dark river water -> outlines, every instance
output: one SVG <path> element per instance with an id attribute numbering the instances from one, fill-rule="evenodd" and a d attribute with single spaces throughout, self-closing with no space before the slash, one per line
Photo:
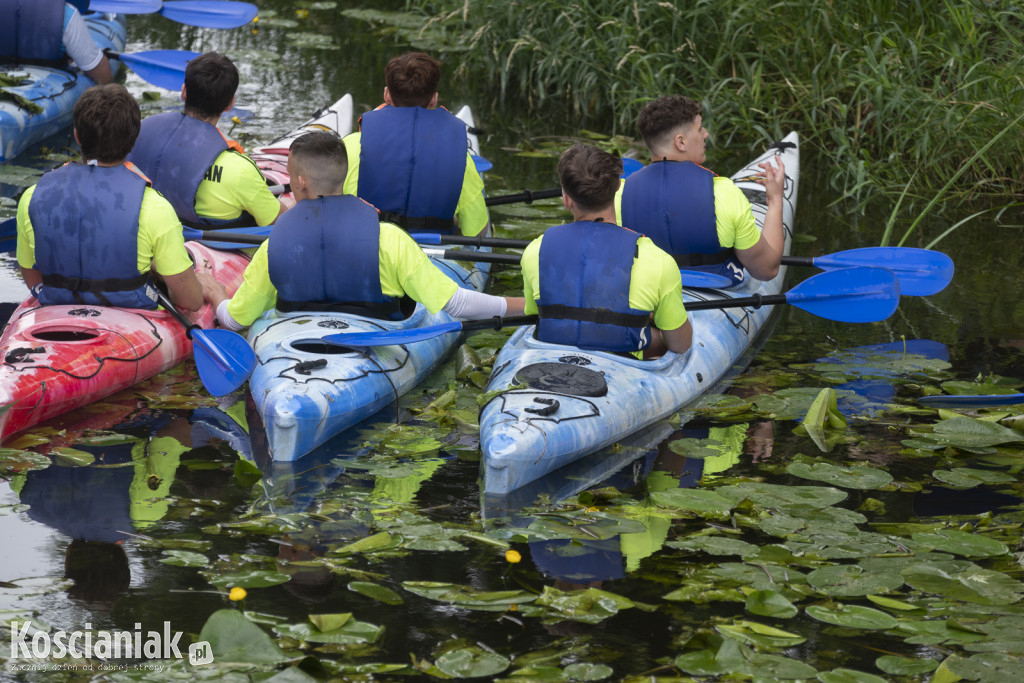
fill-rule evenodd
<path id="1" fill-rule="evenodd" d="M 1021 455 L 1011 442 L 930 450 L 903 443 L 938 420 L 935 412 L 915 409 L 914 397 L 944 381 L 1016 376 L 1022 342 L 1021 262 L 1017 231 L 978 219 L 939 244 L 956 262 L 956 276 L 945 292 L 926 298 L 906 298 L 886 322 L 861 325 L 836 324 L 787 307 L 777 312 L 772 334 L 730 390 L 736 401 L 774 395 L 752 409 L 689 411 L 587 461 L 588 467 L 505 500 L 480 500 L 475 434 L 452 419 L 434 419 L 429 403 L 453 387 L 459 396 L 443 413 L 475 416 L 474 358 L 488 358 L 502 338 L 480 334 L 399 408 L 335 441 L 295 466 L 267 464 L 245 428 L 245 393 L 214 400 L 205 395 L 190 364 L 34 431 L 17 445 L 53 456 L 48 469 L 6 474 L 0 486 L 0 534 L 8 546 L 0 562 L 0 607 L 9 619 L 32 616 L 52 629 L 159 629 L 165 621 L 192 643 L 212 613 L 228 606 L 226 588 L 244 584 L 249 596 L 238 607 L 293 658 L 290 675 L 384 680 L 471 675 L 529 680 L 589 680 L 738 672 L 771 678 L 814 677 L 770 657 L 807 663 L 828 680 L 866 680 L 840 670 L 853 669 L 885 678 L 924 675 L 947 656 L 972 657 L 962 637 L 922 637 L 920 624 L 947 624 L 951 603 L 983 641 L 987 620 L 1013 617 L 1024 587 L 1010 558 L 1020 537 L 1016 474 Z M 348 91 L 360 113 L 380 103 L 384 62 L 409 47 L 342 13 L 335 3 L 263 1 L 259 30 L 214 31 L 185 27 L 156 16 L 131 18 L 127 51 L 167 48 L 226 51 L 243 75 L 236 103 L 244 122 L 231 133 L 249 147 L 286 132 Z M 898 485 L 839 488 L 849 496 L 827 509 L 864 517 L 855 530 L 910 536 L 929 529 L 990 527 L 1008 553 L 930 553 L 927 548 L 867 549 L 853 530 L 844 553 L 822 538 L 793 540 L 777 557 L 757 547 L 784 543 L 766 530 L 765 517 L 822 519 L 810 508 L 757 499 L 719 515 L 650 504 L 659 478 L 711 490 L 746 483 L 830 486 L 793 475 L 791 464 L 801 462 L 861 465 L 892 474 Z M 485 156 L 495 163 L 487 179 L 491 195 L 554 185 L 554 159 L 515 154 L 600 125 L 499 100 L 482 83 L 445 76 L 440 99 L 450 109 L 473 106 Z M 794 253 L 815 255 L 878 244 L 892 206 L 880 201 L 865 215 L 853 215 L 835 196 L 810 144 L 803 149 Z M 872 570 L 868 561 L 915 554 L 958 579 L 972 562 L 1012 583 L 1003 595 L 971 600 L 924 582 L 852 592 L 794 578 L 834 563 Z M 827 454 L 795 429 L 807 408 L 785 390 L 815 393 L 837 387 L 849 429 Z M 500 234 L 531 236 L 565 217 L 551 200 L 542 207 L 495 207 L 491 215 Z M 892 614 L 899 623 L 861 627 L 824 623 L 807 614 L 809 605 L 833 609 L 842 602 Z M 2 317 L 26 294 L 11 255 L 0 256 Z M 308 615 L 342 614 L 384 630 L 370 638 L 361 630 L 318 632 Z M 761 149 L 716 149 L 713 130 L 707 165 L 727 175 Z M 906 246 L 922 246 L 978 207 L 930 217 Z M 10 659 L 4 676 L 35 680 L 84 679 L 102 672 L 96 661 L 76 673 L 30 673 Z M 129 73 L 126 84 L 146 107 L 173 107 L 177 95 L 155 89 Z M 933 473 L 961 467 L 1002 474 L 977 486 L 948 486 Z M 765 614 L 748 601 L 755 590 L 780 595 L 800 611 Z M 522 285 L 515 269 L 496 268 L 490 291 L 513 293 Z M 438 599 L 414 581 L 461 586 L 458 598 Z M 1009 672 L 1021 651 L 994 643 L 988 650 L 1012 658 L 984 672 Z M 544 593 L 543 608 L 524 604 L 496 591 Z M 135 666 L 112 677 L 166 679 L 168 675 Z M 255 641 L 237 645 L 241 662 L 273 647 Z M 720 655 L 718 665 L 675 659 L 702 650 Z M 41 171 L 55 162 L 29 154 L 14 163 Z M 885 592 L 908 609 L 868 601 L 865 595 Z M 710 538 L 750 545 L 744 550 L 702 545 Z M 894 233 L 899 236 L 915 215 L 904 205 Z M 380 541 L 372 549 L 346 547 L 360 538 Z M 448 75 L 456 72 L 457 53 L 444 58 Z M 758 631 L 753 622 L 782 630 L 786 636 Z M 227 666 L 193 674 L 216 679 Z M 671 449 L 686 438 L 697 451 Z M 792 267 L 791 285 L 809 274 Z M 506 549 L 520 553 L 522 562 L 507 562 Z M 730 583 L 715 571 L 742 575 Z M 8 200 L 0 218 L 14 215 Z"/>

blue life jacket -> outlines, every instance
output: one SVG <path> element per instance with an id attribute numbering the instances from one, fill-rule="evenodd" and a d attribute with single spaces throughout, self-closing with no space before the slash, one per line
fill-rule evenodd
<path id="1" fill-rule="evenodd" d="M 217 168 L 213 165 L 219 155 L 230 147 L 215 126 L 182 113 L 171 112 L 148 117 L 143 120 L 138 138 L 128 158 L 150 179 L 153 185 L 171 204 L 184 225 L 201 229 L 212 226 L 220 228 L 256 226 L 256 222 L 246 211 L 237 219 L 225 220 L 199 217 L 195 210 L 195 198 L 199 185 L 208 174 L 216 178 Z"/>
<path id="2" fill-rule="evenodd" d="M 35 188 L 28 210 L 34 233 L 36 268 L 42 276 L 42 286 L 36 296 L 42 305 L 84 304 L 149 309 L 157 308 L 156 292 L 150 281 L 150 273 L 138 271 L 138 240 L 140 209 L 147 180 L 125 165 L 106 167 L 78 164 L 68 164 L 44 175 Z"/>
<path id="3" fill-rule="evenodd" d="M 268 265 L 270 279 L 278 292 L 276 308 L 280 311 L 324 311 L 349 312 L 380 318 L 402 318 L 400 301 L 382 293 L 379 266 L 380 220 L 376 209 L 353 195 L 333 195 L 300 201 L 276 222 L 269 238 Z"/>
<path id="4" fill-rule="evenodd" d="M 67 65 L 63 42 L 65 11 L 65 0 L 0 0 L 0 44 L 0 62 L 10 62 Z"/>
<path id="5" fill-rule="evenodd" d="M 734 258 L 734 250 L 721 248 L 717 232 L 713 180 L 716 174 L 692 162 L 659 161 L 653 163 L 629 176 L 625 183 L 621 203 L 621 219 L 624 226 L 641 232 L 673 257 L 681 267 L 718 273 L 740 283 L 744 278 L 743 266 Z"/>
<path id="6" fill-rule="evenodd" d="M 411 233 L 424 232 L 452 234 L 454 227 L 453 222 L 465 175 L 468 146 L 465 123 L 444 109 L 386 106 L 363 115 L 360 121 L 361 147 L 357 195 L 380 209 L 382 220 L 394 223 Z"/>
<path id="7" fill-rule="evenodd" d="M 631 352 L 645 349 L 651 342 L 650 312 L 629 307 L 631 271 L 637 250 L 638 233 L 608 223 L 584 221 L 550 228 L 545 232 L 539 251 L 539 289 L 537 338 L 545 342 L 575 346 L 582 349 L 616 352 Z"/>

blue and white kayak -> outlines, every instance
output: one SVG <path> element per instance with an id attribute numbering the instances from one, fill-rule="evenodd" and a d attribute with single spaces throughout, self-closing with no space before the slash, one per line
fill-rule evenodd
<path id="1" fill-rule="evenodd" d="M 505 494 L 617 441 L 677 411 L 705 393 L 721 389 L 730 369 L 755 341 L 770 318 L 772 307 L 695 311 L 690 314 L 694 343 L 684 355 L 670 352 L 658 360 L 645 361 L 542 342 L 534 337 L 535 326 L 522 327 L 511 336 L 497 357 L 486 391 L 497 392 L 480 412 L 483 488 L 486 493 Z M 750 199 L 759 229 L 763 224 L 767 208 L 764 188 L 754 181 L 758 163 L 778 154 L 783 159 L 786 174 L 783 217 L 788 255 L 791 241 L 799 172 L 799 146 L 797 133 L 792 133 L 731 177 Z M 724 299 L 780 293 L 786 269 L 782 267 L 774 279 L 762 282 L 749 277 L 735 288 L 716 290 L 684 290 L 684 301 Z"/>
<path id="2" fill-rule="evenodd" d="M 11 76 L 23 76 L 24 80 L 18 85 L 0 87 L 4 94 L 0 96 L 0 162 L 9 161 L 32 145 L 71 126 L 74 105 L 85 90 L 95 84 L 93 80 L 76 70 L 66 70 L 50 67 L 15 64 L 1 64 L 0 70 Z M 126 29 L 121 15 L 93 13 L 85 14 L 84 19 L 93 37 L 101 49 L 109 48 L 120 53 L 126 44 Z M 20 104 L 19 100 L 32 102 L 42 108 L 42 112 L 34 114 Z M 111 59 L 111 70 L 116 74 L 120 63 Z"/>
<path id="3" fill-rule="evenodd" d="M 270 454 L 275 461 L 290 461 L 298 459 L 329 439 L 389 406 L 422 381 L 441 363 L 457 344 L 460 335 L 454 332 L 424 342 L 368 348 L 347 348 L 316 341 L 324 336 L 344 332 L 406 329 L 449 322 L 453 319 L 445 313 L 430 314 L 422 304 L 417 304 L 413 313 L 405 320 L 391 321 L 339 313 L 268 312 L 251 326 L 248 337 L 256 352 L 258 363 L 249 381 L 250 392 L 262 421 Z M 433 259 L 437 266 L 461 286 L 482 291 L 489 276 L 488 263 L 467 269 L 466 263 Z M 473 120 L 469 107 L 464 107 L 456 114 L 472 130 Z M 467 132 L 471 154 L 479 154 L 477 135 Z"/>

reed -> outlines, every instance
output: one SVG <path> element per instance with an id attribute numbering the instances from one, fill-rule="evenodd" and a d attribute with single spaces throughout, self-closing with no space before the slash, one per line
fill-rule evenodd
<path id="1" fill-rule="evenodd" d="M 909 209 L 942 191 L 941 202 L 1024 193 L 1024 176 L 1018 172 L 1024 152 L 1024 134 L 1007 135 L 964 169 L 963 165 L 1023 111 L 1024 12 L 1018 3 L 994 0 L 945 0 L 941 3 L 916 0 L 836 0 L 826 3 L 804 0 L 768 3 L 752 0 L 699 0 L 690 3 L 620 0 L 407 0 L 406 15 L 420 15 L 420 29 L 405 29 L 410 40 L 422 39 L 429 30 L 434 50 L 459 50 L 456 62 L 475 80 L 490 83 L 510 106 L 525 107 L 539 115 L 552 105 L 567 105 L 582 125 L 633 135 L 637 112 L 646 100 L 661 93 L 682 93 L 703 101 L 714 144 L 750 146 L 798 129 L 806 145 L 831 171 L 830 183 L 846 201 L 867 202 L 881 192 L 903 197 Z M 955 184 L 945 187 L 952 174 L 959 174 Z"/>

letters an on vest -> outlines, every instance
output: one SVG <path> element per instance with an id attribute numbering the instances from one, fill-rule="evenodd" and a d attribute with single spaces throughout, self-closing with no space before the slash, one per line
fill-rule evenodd
<path id="1" fill-rule="evenodd" d="M 69 164 L 44 175 L 35 188 L 28 210 L 34 233 L 36 268 L 42 275 L 42 286 L 37 297 L 42 305 L 83 304 L 152 309 L 156 307 L 156 293 L 150 282 L 149 273 L 138 271 L 138 238 L 140 209 L 147 182 L 142 176 L 123 165 L 108 167 Z"/>
<path id="2" fill-rule="evenodd" d="M 624 185 L 621 206 L 622 222 L 624 226 L 641 232 L 673 257 L 681 267 L 715 272 L 738 281 L 743 281 L 743 269 L 733 257 L 733 250 L 721 248 L 717 232 L 713 180 L 716 174 L 698 165 L 687 161 L 657 161 L 629 176 Z"/>
<path id="3" fill-rule="evenodd" d="M 182 222 L 194 226 L 211 226 L 227 227 L 227 222 L 201 218 L 195 213 L 195 196 L 200 183 L 208 176 L 219 182 L 222 169 L 211 169 L 218 156 L 228 148 L 228 144 L 215 126 L 182 113 L 171 112 L 148 117 L 143 120 L 139 136 L 128 158 L 150 179 L 154 187 L 171 203 Z M 255 225 L 250 216 L 246 225 Z"/>
<path id="4" fill-rule="evenodd" d="M 374 207 L 352 195 L 334 195 L 300 201 L 276 222 L 270 236 L 268 246 L 268 265 L 271 282 L 278 291 L 277 309 L 282 312 L 299 311 L 328 311 L 349 312 L 381 318 L 402 318 L 400 302 L 382 293 L 379 266 L 380 219 Z"/>
<path id="5" fill-rule="evenodd" d="M 383 220 L 397 224 L 409 232 L 437 232 L 450 234 L 464 179 L 468 146 L 465 123 L 444 109 L 385 106 L 362 116 L 360 121 L 361 146 L 357 195 L 380 209 Z"/>
<path id="6" fill-rule="evenodd" d="M 631 352 L 645 349 L 651 341 L 650 312 L 629 307 L 631 274 L 639 234 L 612 224 L 584 221 L 550 228 L 544 233 L 539 252 L 539 290 L 537 336 L 541 341 L 575 346 L 582 349 L 615 352 Z"/>
<path id="7" fill-rule="evenodd" d="M 63 0 L 0 0 L 0 48 L 0 61 L 63 66 L 67 64 L 63 43 L 65 5 Z"/>

